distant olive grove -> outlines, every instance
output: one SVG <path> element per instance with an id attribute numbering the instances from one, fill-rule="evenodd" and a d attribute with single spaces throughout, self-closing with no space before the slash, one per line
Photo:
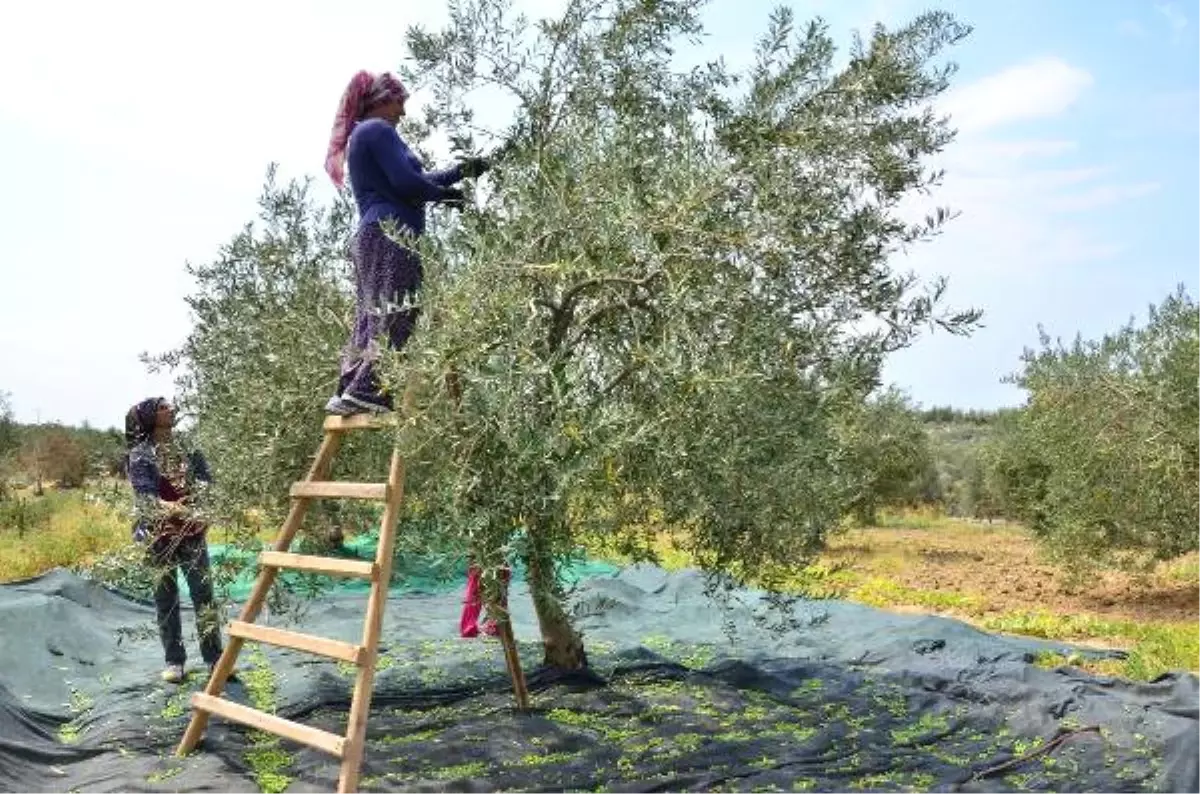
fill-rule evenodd
<path id="1" fill-rule="evenodd" d="M 1198 483 L 1198 404 L 1200 315 L 1195 301 L 1181 286 L 1137 319 L 1092 341 L 1077 336 L 1067 344 L 1040 332 L 1037 348 L 1026 348 L 1016 371 L 1005 379 L 1026 392 L 1022 406 L 998 411 L 961 411 L 948 406 L 920 410 L 896 395 L 875 401 L 872 420 L 880 447 L 881 475 L 872 494 L 879 505 L 935 505 L 956 516 L 1017 521 L 1033 530 L 1061 560 L 1084 564 L 1143 564 L 1171 558 L 1197 549 Z"/>
<path id="2" fill-rule="evenodd" d="M 6 498 L 15 485 L 29 486 L 39 493 L 49 484 L 62 489 L 80 488 L 88 479 L 122 475 L 124 463 L 124 445 L 121 433 L 115 428 L 101 430 L 85 425 L 76 428 L 59 423 L 23 424 L 14 421 L 10 393 L 0 391 L 0 499 Z"/>

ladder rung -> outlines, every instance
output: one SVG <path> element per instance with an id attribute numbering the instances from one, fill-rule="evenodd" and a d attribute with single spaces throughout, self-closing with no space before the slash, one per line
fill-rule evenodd
<path id="1" fill-rule="evenodd" d="M 375 429 L 397 425 L 397 418 L 395 414 L 374 415 L 368 414 L 356 414 L 348 416 L 327 416 L 324 421 L 323 428 L 327 431 L 337 432 L 361 429 Z"/>
<path id="2" fill-rule="evenodd" d="M 329 732 L 272 715 L 226 699 L 197 692 L 192 697 L 193 707 L 238 723 L 283 737 L 323 751 L 338 758 L 343 756 L 346 738 Z"/>
<path id="3" fill-rule="evenodd" d="M 365 649 L 360 646 L 341 641 L 234 620 L 229 624 L 229 635 L 282 647 L 290 648 L 345 661 L 354 664 L 360 664 Z"/>
<path id="4" fill-rule="evenodd" d="M 294 498 L 339 498 L 377 500 L 387 500 L 390 489 L 386 483 L 364 483 L 333 481 L 302 481 L 293 484 L 290 495 Z"/>
<path id="5" fill-rule="evenodd" d="M 336 576 L 359 577 L 374 580 L 378 577 L 378 564 L 368 561 L 344 559 L 340 558 L 298 554 L 278 551 L 264 551 L 259 554 L 260 564 L 264 566 L 301 570 Z"/>

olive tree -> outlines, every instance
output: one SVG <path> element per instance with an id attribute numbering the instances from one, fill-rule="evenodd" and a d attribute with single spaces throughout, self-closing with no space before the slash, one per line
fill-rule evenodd
<path id="1" fill-rule="evenodd" d="M 1008 519 L 1036 529 L 1045 525 L 1044 501 L 1049 470 L 1039 441 L 1024 429 L 1024 409 L 1016 409 L 997 415 L 992 434 L 983 441 L 969 464 L 969 470 L 982 470 L 982 489 L 999 514 Z"/>
<path id="2" fill-rule="evenodd" d="M 852 406 L 839 424 L 838 433 L 840 443 L 849 461 L 851 470 L 857 473 L 858 481 L 851 508 L 858 523 L 864 526 L 875 526 L 878 507 L 917 503 L 923 498 L 922 487 L 937 474 L 928 432 L 906 394 L 893 387 L 874 393 L 859 406 Z"/>
<path id="3" fill-rule="evenodd" d="M 1182 287 L 1151 308 L 1143 325 L 1131 322 L 1097 340 L 1074 339 L 1068 346 L 1041 332 L 1039 348 L 1025 350 L 1022 370 L 1010 379 L 1028 392 L 1027 402 L 1010 437 L 1003 470 L 1008 495 L 1057 557 L 1075 567 L 1115 562 L 1139 564 L 1169 559 L 1197 548 L 1196 522 L 1200 507 L 1200 398 L 1198 394 L 1200 347 L 1200 309 Z"/>
<path id="4" fill-rule="evenodd" d="M 516 554 L 525 564 L 549 664 L 572 668 L 586 664 L 583 640 L 572 624 L 557 569 L 585 537 L 603 537 L 648 558 L 649 540 L 630 529 L 652 508 L 687 534 L 688 549 L 716 586 L 754 578 L 770 588 L 773 572 L 809 560 L 849 507 L 862 481 L 837 435 L 838 423 L 877 386 L 882 361 L 931 325 L 966 334 L 980 315 L 943 308 L 944 279 L 925 282 L 891 267 L 893 255 L 935 235 L 951 214 L 942 208 L 915 225 L 902 219 L 899 202 L 938 183 L 926 161 L 952 141 L 953 130 L 929 108 L 954 71 L 937 57 L 969 32 L 945 12 L 926 13 L 894 31 L 876 27 L 866 39 L 854 39 L 846 65 L 835 69 L 835 43 L 820 20 L 799 28 L 786 8 L 772 13 L 750 69 L 734 75 L 720 62 L 682 69 L 673 58 L 678 41 L 700 36 L 699 1 L 572 0 L 560 17 L 531 23 L 499 0 L 452 2 L 445 30 L 409 29 L 407 77 L 430 96 L 426 117 L 408 133 L 447 134 L 461 151 L 480 151 L 494 132 L 504 144 L 476 208 L 418 244 L 426 266 L 422 321 L 405 350 L 386 359 L 387 379 L 397 394 L 413 383 L 425 385 L 397 439 L 427 475 L 413 487 L 487 571 Z M 478 124 L 470 102 L 480 88 L 507 94 L 515 108 L 509 126 L 495 131 Z"/>
<path id="5" fill-rule="evenodd" d="M 419 248 L 426 266 L 419 327 L 405 348 L 380 362 L 396 395 L 415 386 L 412 412 L 390 434 L 361 434 L 337 460 L 340 477 L 378 480 L 393 442 L 406 454 L 410 498 L 401 521 L 397 554 L 433 551 L 450 560 L 468 553 L 486 570 L 486 599 L 498 602 L 497 568 L 515 557 L 524 562 L 549 664 L 573 668 L 587 663 L 558 570 L 587 541 L 603 540 L 638 558 L 653 559 L 646 517 L 653 513 L 684 532 L 690 553 L 711 577 L 713 591 L 750 578 L 769 588 L 816 552 L 862 490 L 862 464 L 839 433 L 878 385 L 881 362 L 931 325 L 967 334 L 979 313 L 944 308 L 944 279 L 923 280 L 893 268 L 894 255 L 935 235 L 951 215 L 940 208 L 919 224 L 904 221 L 900 202 L 938 184 L 927 161 L 951 142 L 954 132 L 930 108 L 954 71 L 937 58 L 969 32 L 946 13 L 928 13 L 893 31 L 876 27 L 836 69 L 834 40 L 820 20 L 799 29 L 786 9 L 772 14 L 752 67 L 735 75 L 719 62 L 683 69 L 673 57 L 678 42 L 701 35 L 698 2 L 571 1 L 560 17 L 531 23 L 497 0 L 452 3 L 446 30 L 409 30 L 407 80 L 428 96 L 426 118 L 407 120 L 403 134 L 421 149 L 443 134 L 464 152 L 501 140 L 495 167 L 477 187 L 475 206 L 457 215 L 439 207 Z M 248 544 L 285 514 L 290 483 L 301 476 L 319 442 L 321 407 L 332 390 L 352 311 L 346 246 L 353 216 L 346 195 L 330 208 L 317 207 L 301 183 L 279 187 L 269 178 L 259 224 L 248 224 L 210 264 L 194 267 L 193 330 L 180 348 L 150 360 L 179 371 L 179 399 L 218 479 L 205 509 Z M 514 111 L 500 129 L 484 129 L 470 112 L 479 87 L 508 94 Z M 365 528 L 373 513 L 317 514 L 317 519 Z"/>

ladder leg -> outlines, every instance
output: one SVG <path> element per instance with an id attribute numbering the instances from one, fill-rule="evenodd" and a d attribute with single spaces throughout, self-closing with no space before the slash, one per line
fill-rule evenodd
<path id="1" fill-rule="evenodd" d="M 527 684 L 521 663 L 512 628 L 510 615 L 507 606 L 507 597 L 503 599 L 505 606 L 500 608 L 493 604 L 488 605 L 489 614 L 498 616 L 497 625 L 499 637 L 503 648 L 506 665 L 513 684 L 514 695 L 519 709 L 524 711 L 529 709 L 529 698 Z M 451 366 L 445 377 L 446 389 L 457 407 L 461 407 L 462 385 L 458 371 Z M 503 585 L 506 597 L 509 584 L 506 580 Z"/>
<path id="2" fill-rule="evenodd" d="M 357 672 L 347 729 L 347 741 L 343 753 L 337 792 L 351 792 L 357 790 L 365 746 L 365 737 L 384 611 L 388 595 L 393 559 L 395 529 L 403 497 L 404 477 L 404 463 L 398 447 L 393 447 L 389 473 L 390 498 L 385 506 L 376 558 L 380 576 L 371 585 L 364 630 L 365 656 Z"/>
<path id="3" fill-rule="evenodd" d="M 524 711 L 529 710 L 529 697 L 527 685 L 513 631 L 510 614 L 504 609 L 497 623 L 498 633 L 504 652 L 506 664 L 513 686 L 514 696 L 519 710 Z"/>
<path id="4" fill-rule="evenodd" d="M 221 694 L 245 640 L 231 636 L 211 675 L 205 690 L 205 694 L 215 697 Z M 253 622 L 261 610 L 277 574 L 277 568 L 268 567 L 261 569 L 249 598 L 243 608 L 239 619 L 244 622 Z M 292 502 L 288 515 L 274 544 L 275 551 L 287 551 L 306 513 L 310 499 L 297 499 Z M 341 434 L 326 432 L 307 476 L 308 480 L 320 479 L 324 477 L 341 443 Z M 192 751 L 198 743 L 208 724 L 209 712 L 194 708 L 192 716 L 175 754 L 181 757 Z"/>

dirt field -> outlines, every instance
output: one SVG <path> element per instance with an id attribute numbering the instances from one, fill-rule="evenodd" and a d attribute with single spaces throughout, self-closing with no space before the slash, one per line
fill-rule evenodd
<path id="1" fill-rule="evenodd" d="M 1141 579 L 1111 572 L 1075 585 L 1042 558 L 1028 532 L 1019 527 L 945 522 L 925 528 L 877 528 L 851 531 L 834 539 L 825 559 L 849 564 L 856 573 L 884 576 L 904 588 L 970 597 L 979 612 L 994 613 L 1038 607 L 1058 614 L 1087 614 L 1103 618 L 1145 621 L 1195 621 L 1200 615 L 1200 591 L 1197 580 L 1197 554 L 1163 567 L 1155 576 Z"/>
<path id="2" fill-rule="evenodd" d="M 1098 574 L 1075 582 L 1043 557 L 1034 538 L 1020 526 L 971 523 L 927 516 L 910 516 L 891 519 L 890 526 L 852 530 L 832 538 L 829 549 L 809 572 L 823 593 L 895 611 L 931 613 L 956 617 L 989 632 L 1039 637 L 1124 650 L 1123 660 L 1082 663 L 1094 672 L 1150 681 L 1165 672 L 1200 669 L 1200 557 L 1194 553 L 1160 566 L 1153 574 L 1138 576 L 1115 573 Z M 1068 660 L 1049 657 L 1039 662 L 1052 667 Z"/>

